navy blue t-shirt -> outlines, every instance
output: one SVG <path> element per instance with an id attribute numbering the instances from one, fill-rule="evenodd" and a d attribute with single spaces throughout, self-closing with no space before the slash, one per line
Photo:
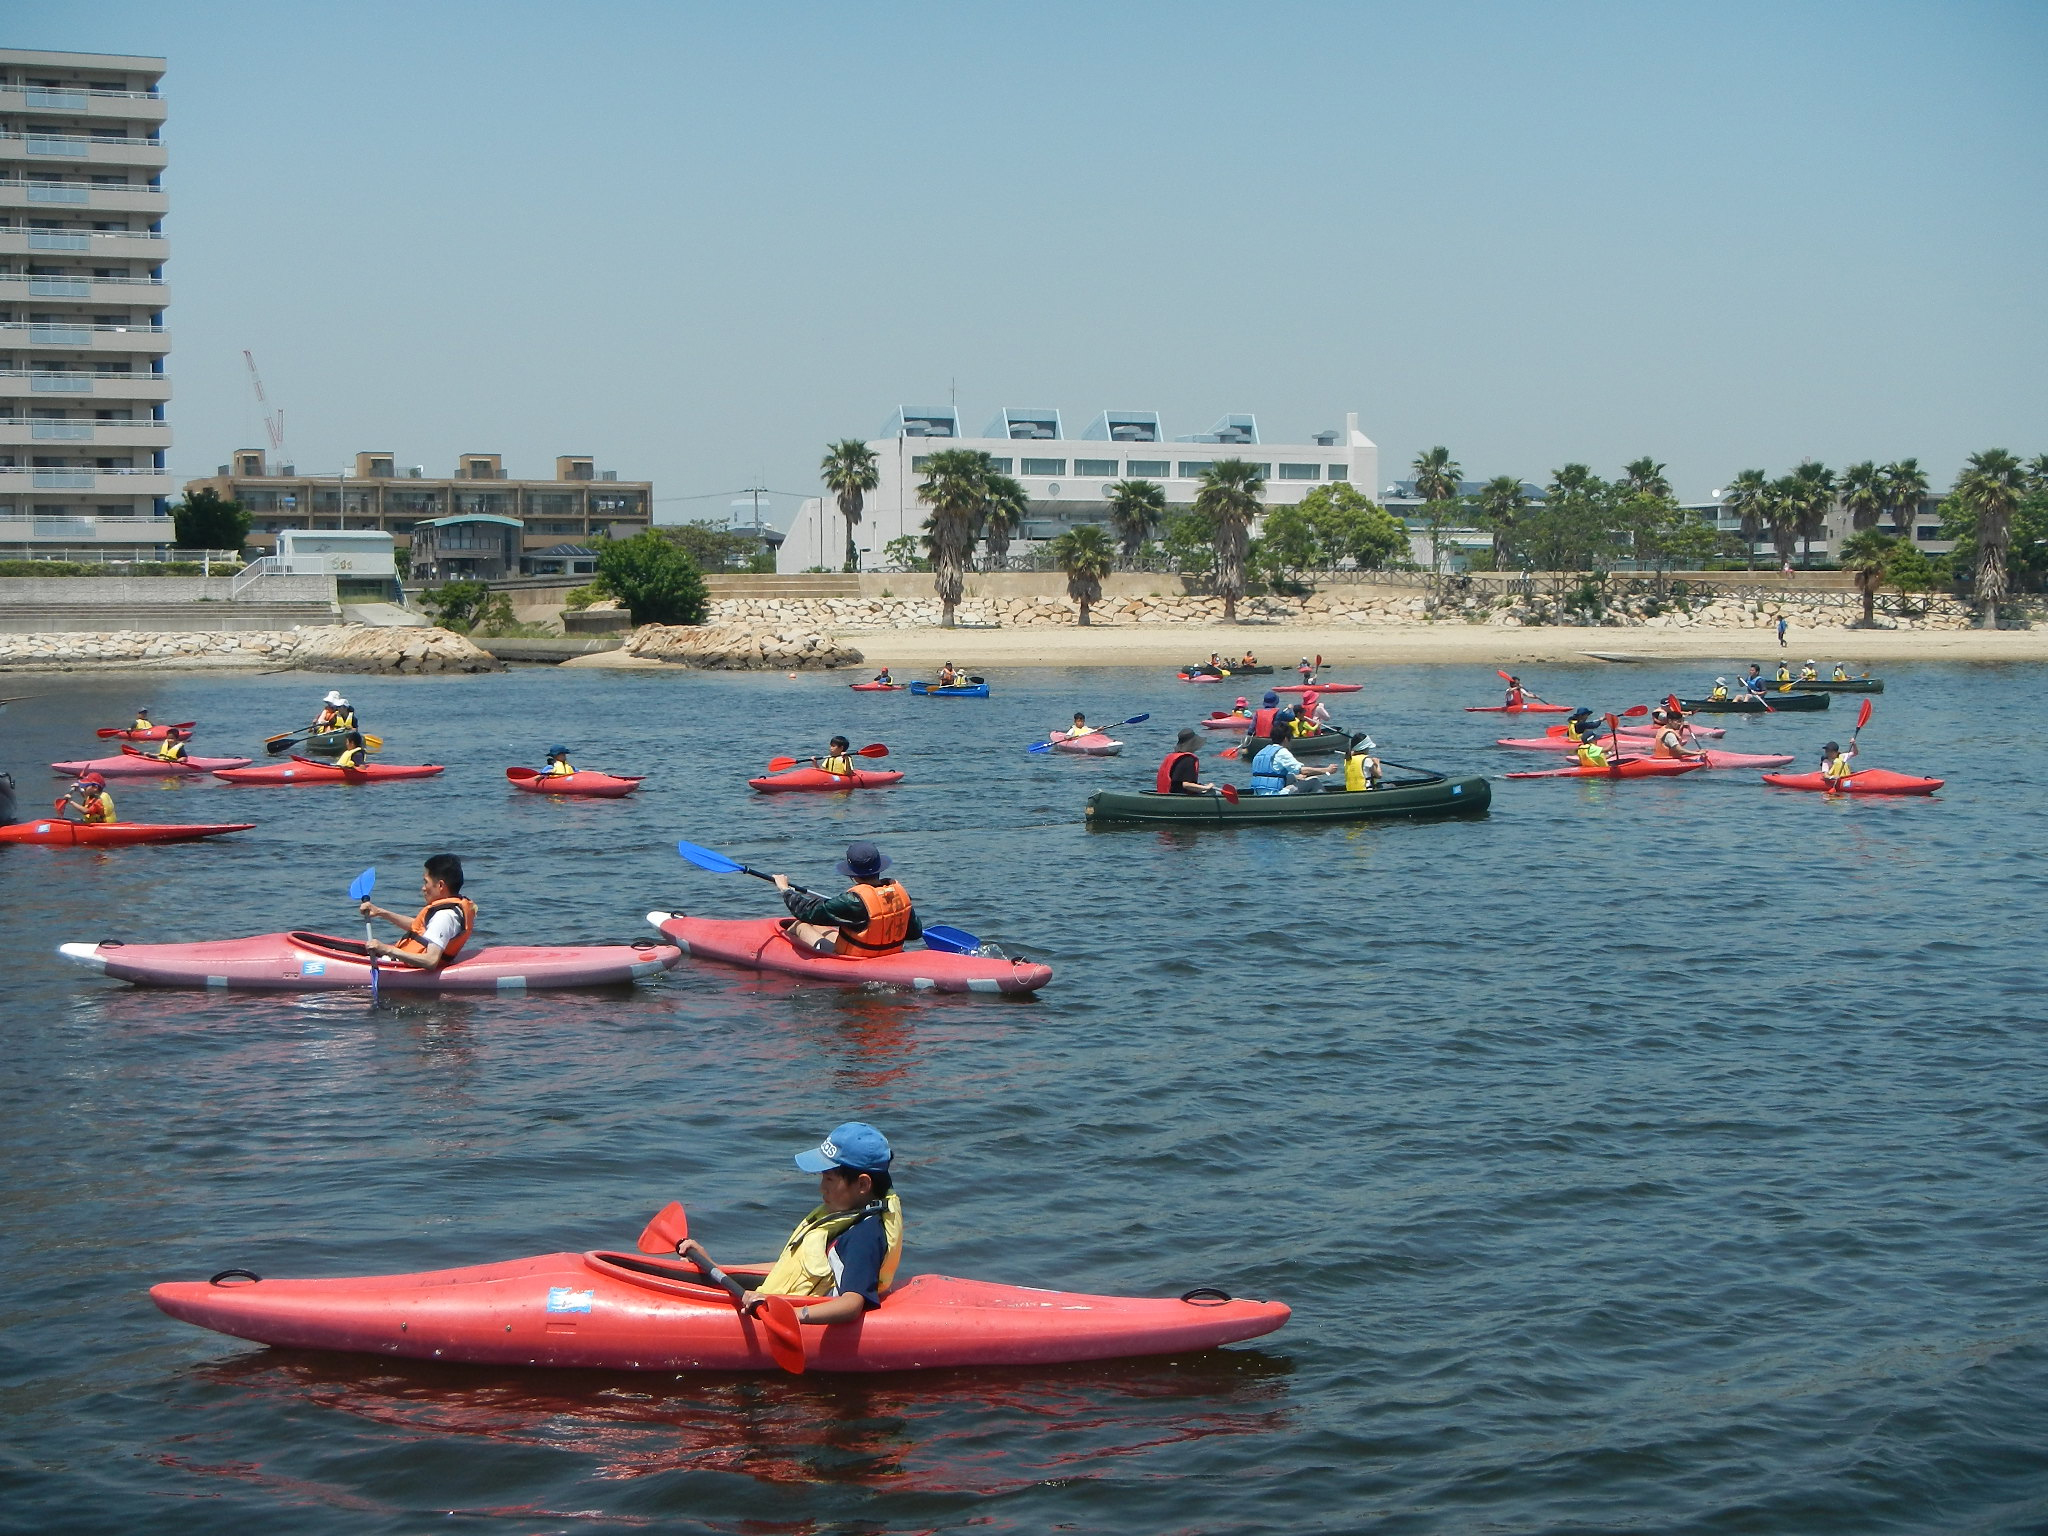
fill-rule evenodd
<path id="1" fill-rule="evenodd" d="M 829 1242 L 828 1254 L 835 1282 L 834 1295 L 860 1294 L 869 1309 L 880 1306 L 881 1268 L 887 1253 L 887 1241 L 884 1222 L 878 1212 L 873 1216 L 864 1218 Z"/>

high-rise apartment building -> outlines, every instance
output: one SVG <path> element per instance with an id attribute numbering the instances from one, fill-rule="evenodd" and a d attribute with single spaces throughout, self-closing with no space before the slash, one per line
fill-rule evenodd
<path id="1" fill-rule="evenodd" d="M 68 548 L 117 552 L 169 546 L 168 401 L 164 215 L 162 58 L 0 49 L 0 557 Z"/>

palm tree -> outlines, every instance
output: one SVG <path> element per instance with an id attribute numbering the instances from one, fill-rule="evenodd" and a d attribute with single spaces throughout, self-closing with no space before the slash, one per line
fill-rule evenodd
<path id="1" fill-rule="evenodd" d="M 1141 551 L 1163 521 L 1166 513 L 1166 495 L 1164 487 L 1150 481 L 1126 479 L 1110 485 L 1108 499 L 1111 524 L 1121 545 L 1124 564 L 1134 566 Z"/>
<path id="2" fill-rule="evenodd" d="M 926 460 L 924 481 L 916 495 L 932 509 L 926 524 L 926 549 L 933 568 L 936 592 L 942 605 L 941 627 L 954 627 L 955 610 L 962 595 L 965 571 L 972 554 L 975 527 L 986 512 L 990 456 L 978 450 L 954 449 L 935 452 Z"/>
<path id="3" fill-rule="evenodd" d="M 1870 460 L 1850 466 L 1843 471 L 1840 483 L 1840 503 L 1849 515 L 1854 529 L 1859 533 L 1873 529 L 1889 509 L 1890 499 L 1883 471 Z"/>
<path id="4" fill-rule="evenodd" d="M 1413 461 L 1412 470 L 1416 492 L 1426 503 L 1425 518 L 1431 530 L 1432 571 L 1440 567 L 1442 531 L 1449 520 L 1449 503 L 1459 495 L 1462 485 L 1462 468 L 1450 456 L 1448 448 L 1440 445 L 1427 450 Z"/>
<path id="5" fill-rule="evenodd" d="M 1194 511 L 1212 523 L 1215 555 L 1214 589 L 1224 599 L 1224 622 L 1236 622 L 1236 605 L 1245 588 L 1245 561 L 1250 523 L 1260 510 L 1265 481 L 1257 465 L 1238 459 L 1215 460 L 1203 471 L 1193 503 Z"/>
<path id="6" fill-rule="evenodd" d="M 1660 501 L 1671 500 L 1673 493 L 1670 483 L 1663 473 L 1666 466 L 1645 456 L 1624 466 L 1623 486 L 1631 495 L 1650 497 Z"/>
<path id="7" fill-rule="evenodd" d="M 1797 480 L 1788 475 L 1769 482 L 1764 512 L 1768 531 L 1782 567 L 1789 567 L 1799 536 L 1801 489 Z"/>
<path id="8" fill-rule="evenodd" d="M 1115 550 L 1100 526 L 1088 524 L 1072 528 L 1052 541 L 1051 556 L 1067 577 L 1067 592 L 1079 605 L 1079 625 L 1089 626 L 1091 606 L 1102 599 L 1101 579 L 1113 569 Z"/>
<path id="9" fill-rule="evenodd" d="M 864 494 L 879 485 L 879 473 L 875 454 L 861 441 L 849 439 L 829 445 L 821 464 L 824 487 L 834 494 L 847 526 L 844 572 L 858 571 L 859 557 L 854 531 L 860 522 L 864 508 Z"/>
<path id="10" fill-rule="evenodd" d="M 1973 590 L 1980 609 L 1979 622 L 1981 628 L 1996 628 L 1998 605 L 2004 601 L 2008 591 L 2007 562 L 2012 516 L 2027 492 L 2027 469 L 2015 455 L 2002 448 L 1971 454 L 1952 492 L 1974 516 L 1978 561 Z"/>
<path id="11" fill-rule="evenodd" d="M 1021 526 L 1029 510 L 1029 498 L 1021 483 L 1009 475 L 992 471 L 987 474 L 984 505 L 978 524 L 984 548 L 986 570 L 997 571 L 1005 568 L 1010 540 Z"/>
<path id="12" fill-rule="evenodd" d="M 1802 566 L 1811 569 L 1811 541 L 1825 534 L 1827 517 L 1834 509 L 1836 501 L 1835 475 L 1822 464 L 1809 460 L 1800 464 L 1792 474 L 1794 514 L 1798 536 L 1802 545 Z"/>
<path id="13" fill-rule="evenodd" d="M 1881 472 L 1887 495 L 1887 507 L 1895 536 L 1911 541 L 1913 535 L 1913 525 L 1930 488 L 1927 478 L 1914 458 L 1907 458 L 1885 466 Z"/>
<path id="14" fill-rule="evenodd" d="M 2036 492 L 2048 490 L 2048 454 L 2039 454 L 2027 462 L 2025 466 L 2031 490 Z"/>
<path id="15" fill-rule="evenodd" d="M 1854 574 L 1863 599 L 1862 627 L 1875 628 L 1874 607 L 1877 593 L 1890 569 L 1890 558 L 1899 541 L 1871 527 L 1865 527 L 1842 542 L 1839 554 L 1841 568 Z"/>
<path id="16" fill-rule="evenodd" d="M 1769 526 L 1768 506 L 1770 497 L 1770 487 L 1765 472 L 1757 469 L 1746 469 L 1735 476 L 1723 493 L 1722 502 L 1724 509 L 1738 517 L 1746 555 L 1750 569 L 1754 569 L 1754 545 Z"/>
<path id="17" fill-rule="evenodd" d="M 1498 476 L 1486 482 L 1475 497 L 1479 525 L 1491 533 L 1494 569 L 1501 570 L 1512 546 L 1518 517 L 1530 504 L 1519 476 Z"/>

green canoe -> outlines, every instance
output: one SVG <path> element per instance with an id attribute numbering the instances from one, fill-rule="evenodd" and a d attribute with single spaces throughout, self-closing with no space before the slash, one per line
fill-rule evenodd
<path id="1" fill-rule="evenodd" d="M 1359 792 L 1321 790 L 1274 796 L 1243 796 L 1235 805 L 1216 796 L 1194 794 L 1164 795 L 1153 792 L 1099 791 L 1088 798 L 1083 817 L 1092 828 L 1125 823 L 1172 823 L 1191 826 L 1260 823 L 1313 823 L 1407 817 L 1474 814 L 1486 811 L 1490 803 L 1490 782 L 1484 777 L 1451 779 L 1441 774 L 1392 782 L 1378 789 Z"/>
<path id="2" fill-rule="evenodd" d="M 1796 682 L 1792 685 L 1795 691 L 1849 693 L 1883 693 L 1885 687 L 1883 679 L 1863 678 L 1841 680 L 1825 679 Z"/>
<path id="3" fill-rule="evenodd" d="M 1828 708 L 1831 696 L 1828 692 L 1780 693 L 1773 690 L 1761 695 L 1752 695 L 1746 692 L 1734 693 L 1724 699 L 1679 699 L 1680 707 L 1687 712 L 1739 712 L 1752 713 L 1816 711 Z"/>

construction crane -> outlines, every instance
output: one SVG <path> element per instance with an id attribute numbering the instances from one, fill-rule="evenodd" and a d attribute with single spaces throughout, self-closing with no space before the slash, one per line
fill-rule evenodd
<path id="1" fill-rule="evenodd" d="M 273 453 L 282 456 L 284 447 L 284 416 L 281 408 L 271 410 L 261 377 L 251 351 L 244 348 L 243 355 L 251 379 L 255 397 L 262 412 L 263 424 Z"/>

